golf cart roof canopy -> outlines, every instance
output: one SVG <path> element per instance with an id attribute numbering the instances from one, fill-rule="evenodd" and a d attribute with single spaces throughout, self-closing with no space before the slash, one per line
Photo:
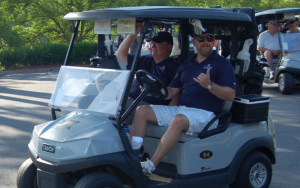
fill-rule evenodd
<path id="1" fill-rule="evenodd" d="M 257 16 L 261 16 L 268 15 L 273 14 L 271 15 L 278 14 L 291 13 L 300 14 L 300 8 L 282 8 L 280 9 L 272 9 L 259 12 L 254 15 Z"/>
<path id="2" fill-rule="evenodd" d="M 253 9 L 249 7 L 237 8 L 202 8 L 194 7 L 160 6 L 137 6 L 135 7 L 126 7 L 112 8 L 98 9 L 79 12 L 71 12 L 64 16 L 64 19 L 69 20 L 91 20 L 108 19 L 131 18 L 162 18 L 176 21 L 179 18 L 187 18 L 206 19 L 238 21 L 242 21 L 251 22 L 252 12 Z"/>
<path id="3" fill-rule="evenodd" d="M 267 10 L 260 12 L 256 13 L 255 16 L 258 24 L 259 23 L 266 23 L 270 21 L 271 20 L 275 20 L 276 18 L 279 22 L 280 20 L 282 21 L 287 20 L 292 18 L 286 18 L 285 15 L 289 15 L 290 16 L 295 17 L 295 16 L 300 14 L 300 8 L 283 8 L 281 9 L 273 9 Z"/>

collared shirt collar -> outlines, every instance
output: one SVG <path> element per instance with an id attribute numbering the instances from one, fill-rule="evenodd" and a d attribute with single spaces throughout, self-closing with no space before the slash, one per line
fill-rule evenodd
<path id="1" fill-rule="evenodd" d="M 157 63 L 154 64 L 156 64 L 156 65 L 164 62 L 173 61 L 173 58 L 169 57 L 168 58 L 161 61 Z M 155 62 L 154 59 L 153 57 L 153 61 Z"/>
<path id="2" fill-rule="evenodd" d="M 216 50 L 212 50 L 214 51 L 202 62 L 204 62 L 210 59 L 214 59 L 218 58 L 218 55 Z M 196 60 L 196 58 L 198 54 L 197 53 L 195 54 L 190 58 L 191 62 L 193 62 L 197 63 Z"/>

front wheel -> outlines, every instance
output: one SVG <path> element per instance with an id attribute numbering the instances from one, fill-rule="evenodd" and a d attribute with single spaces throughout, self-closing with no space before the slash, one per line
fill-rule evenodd
<path id="1" fill-rule="evenodd" d="M 263 153 L 258 151 L 254 151 L 248 155 L 242 164 L 240 170 L 239 170 L 237 178 L 234 183 L 230 185 L 230 188 L 242 188 L 240 187 L 247 188 L 268 188 L 270 184 L 272 176 L 272 170 L 271 163 L 268 157 Z"/>
<path id="2" fill-rule="evenodd" d="M 294 91 L 295 85 L 294 77 L 291 74 L 287 73 L 283 73 L 279 75 L 278 83 L 278 87 L 279 91 L 283 94 L 290 94 Z"/>
<path id="3" fill-rule="evenodd" d="M 92 174 L 88 174 L 81 178 L 76 185 L 75 188 L 124 188 L 124 187 L 121 181 L 114 176 L 106 173 L 90 173 Z"/>
<path id="4" fill-rule="evenodd" d="M 17 187 L 20 188 L 38 188 L 37 183 L 37 170 L 36 166 L 35 166 L 30 158 L 29 158 L 22 164 L 18 171 L 17 178 Z"/>

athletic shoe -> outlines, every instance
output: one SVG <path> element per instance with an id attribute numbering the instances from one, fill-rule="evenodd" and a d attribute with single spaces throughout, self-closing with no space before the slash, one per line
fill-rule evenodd
<path id="1" fill-rule="evenodd" d="M 274 80 L 274 73 L 271 73 L 269 79 L 270 80 Z"/>
<path id="2" fill-rule="evenodd" d="M 150 178 L 150 177 L 152 173 L 155 169 L 153 162 L 147 158 L 146 161 L 142 162 L 141 163 L 142 168 L 144 175 L 146 178 Z"/>

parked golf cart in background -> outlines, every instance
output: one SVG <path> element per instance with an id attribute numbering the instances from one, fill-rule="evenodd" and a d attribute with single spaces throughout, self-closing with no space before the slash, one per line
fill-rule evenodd
<path id="1" fill-rule="evenodd" d="M 263 72 L 256 60 L 256 39 L 258 34 L 254 10 L 250 8 L 212 8 L 208 9 L 188 7 L 133 7 L 111 8 L 68 13 L 63 19 L 76 21 L 76 25 L 71 28 L 73 33 L 64 64 L 59 73 L 56 84 L 49 103 L 54 120 L 34 127 L 31 139 L 28 145 L 30 158 L 23 163 L 18 172 L 17 183 L 18 188 L 30 188 L 34 187 L 45 188 L 101 188 L 108 187 L 112 188 L 131 187 L 145 188 L 156 187 L 215 187 L 229 184 L 231 188 L 249 187 L 262 188 L 269 187 L 272 177 L 272 164 L 276 163 L 274 137 L 267 129 L 273 124 L 268 123 L 269 98 L 259 95 L 262 91 Z M 178 142 L 159 164 L 150 179 L 145 181 L 139 160 L 153 157 L 156 147 L 166 129 L 153 124 L 149 124 L 141 150 L 133 151 L 123 127 L 128 115 L 148 93 L 159 98 L 164 98 L 168 95 L 165 85 L 155 76 L 142 70 L 134 71 L 137 64 L 142 46 L 140 42 L 130 71 L 122 70 L 112 51 L 112 47 L 108 31 L 112 21 L 118 21 L 119 27 L 123 22 L 123 27 L 118 28 L 118 34 L 130 33 L 134 32 L 135 23 L 137 19 L 144 19 L 144 26 L 141 32 L 141 42 L 145 39 L 146 31 L 159 25 L 163 28 L 170 25 L 181 28 L 180 55 L 173 56 L 180 64 L 195 53 L 190 47 L 189 36 L 193 34 L 192 19 L 200 19 L 203 25 L 213 27 L 214 33 L 218 40 L 231 41 L 230 49 L 223 49 L 224 56 L 230 55 L 228 61 L 235 69 L 237 87 L 235 100 L 232 104 L 225 101 L 223 111 L 207 124 L 201 133 L 188 136 L 182 131 Z M 95 21 L 95 29 L 98 36 L 98 53 L 96 57 L 92 57 L 90 61 L 95 62 L 99 65 L 88 68 L 67 66 L 80 23 L 83 19 Z M 145 89 L 129 108 L 125 109 L 132 82 L 135 76 Z M 56 113 L 62 109 L 72 111 L 56 120 Z M 218 118 L 220 123 L 216 129 L 207 130 Z"/>
<path id="2" fill-rule="evenodd" d="M 278 87 L 279 91 L 283 94 L 290 94 L 294 91 L 295 87 L 300 84 L 300 33 L 293 33 L 295 34 L 287 33 L 287 28 L 281 28 L 287 21 L 299 18 L 300 8 L 284 8 L 282 9 L 273 9 L 260 12 L 255 14 L 256 18 L 258 24 L 261 24 L 261 28 L 265 31 L 266 29 L 265 24 L 272 20 L 276 20 L 278 26 L 279 38 L 281 49 L 281 58 L 277 59 L 273 59 L 273 65 L 275 72 L 274 80 L 269 80 L 270 72 L 267 66 L 265 67 L 266 73 L 265 77 L 264 82 L 269 84 L 278 83 Z M 261 60 L 265 63 L 267 61 L 264 59 Z"/>

